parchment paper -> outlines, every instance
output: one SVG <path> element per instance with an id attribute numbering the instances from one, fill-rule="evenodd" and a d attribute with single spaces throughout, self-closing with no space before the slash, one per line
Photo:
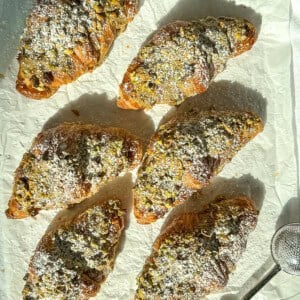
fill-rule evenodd
<path id="1" fill-rule="evenodd" d="M 248 240 L 248 247 L 224 291 L 208 297 L 208 299 L 237 299 L 263 275 L 273 263 L 270 257 L 270 240 L 275 230 L 282 225 L 299 219 L 298 181 L 296 135 L 296 122 L 294 113 L 295 99 L 293 80 L 290 31 L 290 2 L 285 0 L 239 0 L 235 1 L 215 0 L 142 0 L 139 14 L 124 33 L 115 41 L 114 46 L 104 64 L 91 74 L 84 75 L 74 83 L 63 87 L 51 99 L 42 101 L 28 100 L 15 91 L 15 81 L 18 68 L 15 57 L 18 37 L 31 1 L 23 1 L 21 10 L 18 5 L 19 1 L 0 0 L 0 30 L 1 59 L 0 70 L 5 76 L 0 82 L 0 172 L 1 176 L 0 225 L 0 299 L 21 299 L 21 293 L 24 283 L 22 279 L 26 272 L 29 260 L 38 242 L 57 212 L 43 212 L 34 219 L 9 220 L 3 215 L 11 192 L 14 171 L 37 133 L 65 121 L 78 121 L 123 127 L 148 140 L 160 122 L 165 121 L 172 115 L 195 106 L 201 109 L 228 109 L 257 111 L 265 121 L 265 130 L 241 151 L 210 186 L 183 206 L 175 209 L 172 214 L 197 206 L 203 201 L 210 201 L 218 194 L 233 195 L 242 193 L 254 198 L 261 210 L 257 227 Z M 171 109 L 167 106 L 159 106 L 147 112 L 133 112 L 117 109 L 115 102 L 118 92 L 118 86 L 128 65 L 146 39 L 160 26 L 174 19 L 193 19 L 208 15 L 226 15 L 246 17 L 260 29 L 258 40 L 252 50 L 230 61 L 225 71 L 217 77 L 207 93 L 185 102 L 179 109 Z M 102 189 L 96 198 L 119 197 L 128 211 L 126 228 L 121 247 L 113 271 L 95 299 L 132 299 L 136 288 L 135 280 L 151 250 L 152 243 L 171 216 L 147 226 L 138 225 L 133 217 L 131 188 L 135 178 L 135 174 L 126 174 Z M 300 288 L 299 279 L 280 272 L 254 299 L 300 299 Z M 81 114 L 77 117 L 73 112 L 74 108 Z"/>

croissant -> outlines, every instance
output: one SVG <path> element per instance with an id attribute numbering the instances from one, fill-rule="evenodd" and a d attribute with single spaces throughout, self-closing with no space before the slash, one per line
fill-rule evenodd
<path id="1" fill-rule="evenodd" d="M 135 299 L 145 300 L 156 299 L 166 300 L 171 299 L 177 300 L 182 299 L 201 299 L 206 295 L 223 289 L 227 284 L 229 275 L 235 268 L 236 263 L 240 258 L 246 247 L 248 235 L 256 226 L 258 213 L 252 200 L 244 197 L 238 197 L 213 203 L 201 212 L 188 213 L 177 217 L 155 241 L 151 255 L 147 260 L 142 271 L 137 280 L 137 289 Z"/>
<path id="2" fill-rule="evenodd" d="M 207 89 L 212 79 L 223 70 L 228 59 L 238 55 L 250 49 L 256 40 L 256 29 L 248 20 L 238 18 L 222 17 L 217 18 L 207 17 L 196 21 L 175 21 L 159 29 L 149 42 L 143 46 L 128 68 L 121 83 L 119 92 L 118 107 L 126 109 L 148 109 L 157 104 L 179 105 L 187 98 L 203 92 Z"/>
<path id="3" fill-rule="evenodd" d="M 20 47 L 18 59 L 20 64 L 16 85 L 17 90 L 27 97 L 35 99 L 48 98 L 56 92 L 61 85 L 69 83 L 75 80 L 84 73 L 90 72 L 104 60 L 115 38 L 124 31 L 127 25 L 133 18 L 137 12 L 138 0 L 109 0 L 105 1 L 97 0 L 38 0 L 27 20 L 27 24 L 20 42 Z"/>
<path id="4" fill-rule="evenodd" d="M 207 185 L 213 177 L 221 171 L 226 163 L 230 161 L 240 149 L 264 128 L 261 119 L 254 114 L 242 112 L 212 112 L 191 112 L 173 119 L 159 128 L 157 132 L 152 138 L 143 159 L 142 164 L 138 171 L 137 181 L 134 190 L 134 213 L 139 223 L 150 223 L 162 217 L 173 207 L 180 204 L 197 190 Z"/>
<path id="5" fill-rule="evenodd" d="M 12 195 L 9 202 L 6 214 L 8 218 L 23 218 L 36 215 L 41 210 L 46 210 L 56 208 L 64 208 L 71 204 L 78 203 L 97 192 L 101 186 L 121 173 L 132 169 L 141 161 L 142 147 L 137 138 L 122 129 L 112 128 L 103 128 L 96 125 L 66 123 L 41 133 L 36 137 L 30 149 L 24 156 L 16 171 Z"/>
<path id="6" fill-rule="evenodd" d="M 45 234 L 40 241 L 30 262 L 28 271 L 24 278 L 26 281 L 23 291 L 23 299 L 27 300 L 32 299 L 88 299 L 97 293 L 101 284 L 106 278 L 113 267 L 115 258 L 115 253 L 120 241 L 120 236 L 124 227 L 124 213 L 120 207 L 120 202 L 117 200 L 108 200 L 106 202 L 87 209 L 73 217 L 60 222 L 55 228 Z"/>

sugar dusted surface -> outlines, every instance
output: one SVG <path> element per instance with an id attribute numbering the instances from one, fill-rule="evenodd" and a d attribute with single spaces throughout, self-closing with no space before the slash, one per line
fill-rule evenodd
<path id="1" fill-rule="evenodd" d="M 85 290 L 94 289 L 105 279 L 111 270 L 115 252 L 118 245 L 121 233 L 124 213 L 120 207 L 120 201 L 116 200 L 108 200 L 107 203 L 90 208 L 82 213 L 70 224 L 64 225 L 51 232 L 44 236 L 31 261 L 29 270 L 25 277 L 26 283 L 23 292 L 23 296 L 25 300 L 38 299 L 68 299 L 73 300 L 78 299 L 84 295 Z"/>
<path id="2" fill-rule="evenodd" d="M 171 208 L 189 198 L 197 188 L 206 186 L 212 178 L 218 174 L 223 168 L 251 138 L 260 132 L 262 126 L 261 121 L 258 116 L 245 113 L 225 113 L 212 111 L 205 114 L 198 112 L 192 112 L 175 119 L 160 127 L 158 131 L 151 141 L 138 174 L 134 195 L 136 209 L 142 214 L 142 218 L 147 218 L 149 214 L 153 214 L 158 218 L 163 217 Z M 184 181 L 187 175 L 197 182 L 198 186 L 191 187 Z"/>
<path id="3" fill-rule="evenodd" d="M 32 85 L 37 91 L 45 91 L 50 84 L 55 80 L 65 82 L 71 81 L 83 73 L 92 70 L 103 61 L 115 37 L 126 28 L 128 21 L 134 17 L 134 11 L 128 5 L 135 7 L 137 2 L 134 0 L 130 1 L 126 1 L 126 6 L 124 5 L 125 1 L 104 0 L 41 0 L 34 7 L 30 15 L 27 19 L 27 25 L 21 38 L 19 56 L 23 79 L 26 86 Z"/>
<path id="4" fill-rule="evenodd" d="M 227 283 L 229 274 L 235 267 L 235 265 L 240 258 L 245 249 L 249 233 L 255 228 L 257 220 L 257 212 L 252 208 L 239 207 L 233 200 L 224 200 L 218 204 L 214 204 L 205 214 L 187 216 L 186 218 L 180 217 L 174 220 L 172 224 L 162 236 L 158 238 L 159 242 L 155 246 L 142 271 L 138 278 L 138 288 L 136 294 L 137 299 L 174 299 L 196 299 L 224 287 Z"/>
<path id="5" fill-rule="evenodd" d="M 98 126 L 70 123 L 66 123 L 47 131 L 40 133 L 34 141 L 30 150 L 24 155 L 23 160 L 16 172 L 16 179 L 12 198 L 20 205 L 19 210 L 33 216 L 43 209 L 64 208 L 70 204 L 80 202 L 87 197 L 94 194 L 99 190 L 100 186 L 124 172 L 129 171 L 138 162 L 139 143 L 133 136 L 124 131 L 120 131 L 112 129 L 105 129 Z"/>
<path id="6" fill-rule="evenodd" d="M 211 17 L 206 17 L 191 22 L 179 21 L 172 22 L 160 28 L 148 42 L 142 47 L 137 56 L 129 67 L 121 85 L 122 96 L 126 100 L 136 102 L 140 106 L 144 108 L 150 108 L 154 105 L 163 103 L 173 105 L 178 105 L 188 98 L 204 91 L 208 88 L 210 82 L 217 74 L 224 70 L 227 60 L 240 53 L 239 44 L 246 43 L 243 51 L 248 50 L 249 46 L 247 40 L 248 38 L 247 33 L 254 31 L 253 25 L 244 19 L 224 17 L 217 18 Z"/>

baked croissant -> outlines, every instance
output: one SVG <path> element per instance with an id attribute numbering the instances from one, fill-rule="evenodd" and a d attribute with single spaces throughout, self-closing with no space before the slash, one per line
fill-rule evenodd
<path id="1" fill-rule="evenodd" d="M 221 17 L 217 18 L 207 17 L 196 21 L 175 21 L 159 29 L 149 42 L 141 48 L 137 56 L 129 66 L 120 86 L 120 96 L 118 100 L 118 106 L 125 109 L 148 109 L 157 104 L 179 105 L 187 98 L 203 92 L 207 89 L 212 79 L 223 70 L 228 59 L 238 55 L 250 49 L 256 40 L 256 29 L 249 21 L 239 18 Z"/>
<path id="2" fill-rule="evenodd" d="M 16 171 L 12 195 L 9 201 L 9 207 L 5 214 L 10 218 L 23 218 L 36 215 L 41 210 L 57 208 L 64 208 L 71 204 L 78 203 L 97 192 L 101 186 L 122 173 L 131 170 L 140 162 L 142 154 L 142 147 L 137 138 L 122 129 L 112 128 L 104 128 L 94 125 L 66 123 L 41 133 L 36 137 L 30 149 L 24 156 Z"/>
<path id="3" fill-rule="evenodd" d="M 23 300 L 62 299 L 88 299 L 96 295 L 102 283 L 106 278 L 113 267 L 115 258 L 115 253 L 120 241 L 120 237 L 124 226 L 124 213 L 118 200 L 108 200 L 106 202 L 87 209 L 73 217 L 61 222 L 53 229 L 45 234 L 40 241 L 30 262 L 28 272 L 25 276 L 26 283 L 23 292 Z"/>
<path id="4" fill-rule="evenodd" d="M 27 20 L 27 24 L 20 42 L 19 61 L 20 66 L 16 86 L 17 90 L 27 97 L 37 99 L 48 98 L 56 92 L 61 85 L 69 83 L 73 81 L 83 74 L 91 71 L 103 62 L 115 38 L 124 31 L 127 25 L 133 18 L 137 12 L 138 0 L 38 0 Z"/>
<path id="5" fill-rule="evenodd" d="M 240 258 L 246 247 L 248 235 L 256 226 L 258 213 L 252 200 L 244 197 L 239 197 L 231 199 L 215 202 L 201 212 L 184 214 L 176 218 L 156 240 L 153 246 L 152 254 L 147 260 L 143 269 L 137 280 L 138 287 L 136 293 L 135 299 L 146 300 L 159 299 L 163 300 L 172 299 L 176 300 L 183 299 L 201 299 L 206 295 L 223 289 L 227 284 L 229 275 L 235 268 L 236 263 Z"/>
<path id="6" fill-rule="evenodd" d="M 151 140 L 142 162 L 134 189 L 134 213 L 139 223 L 150 223 L 163 216 L 172 208 L 191 196 L 193 192 L 207 185 L 213 176 L 217 175 L 242 147 L 259 133 L 264 128 L 261 119 L 254 114 L 242 112 L 194 112 L 180 116 L 161 126 Z"/>

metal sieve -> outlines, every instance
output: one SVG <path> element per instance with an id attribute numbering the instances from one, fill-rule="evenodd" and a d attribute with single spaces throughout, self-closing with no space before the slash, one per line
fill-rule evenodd
<path id="1" fill-rule="evenodd" d="M 289 274 L 294 275 L 300 275 L 300 223 L 292 223 L 283 226 L 277 230 L 272 239 L 271 244 L 271 253 L 275 263 L 275 265 L 267 275 L 252 289 L 243 297 L 243 300 L 247 300 L 252 298 L 263 286 L 281 270 Z"/>

